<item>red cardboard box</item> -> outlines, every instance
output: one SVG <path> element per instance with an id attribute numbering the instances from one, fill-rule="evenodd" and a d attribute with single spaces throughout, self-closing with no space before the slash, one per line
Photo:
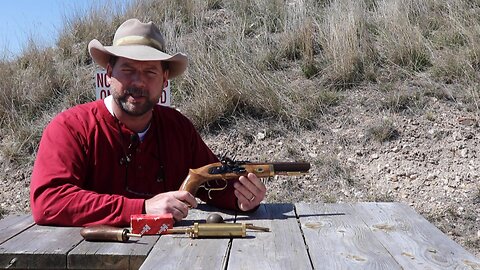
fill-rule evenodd
<path id="1" fill-rule="evenodd" d="M 150 214 L 139 214 L 135 215 L 131 215 L 131 225 L 132 233 L 135 234 L 147 235 L 164 234 L 166 233 L 167 229 L 172 229 L 174 221 L 172 214 L 164 214 L 160 215 Z"/>

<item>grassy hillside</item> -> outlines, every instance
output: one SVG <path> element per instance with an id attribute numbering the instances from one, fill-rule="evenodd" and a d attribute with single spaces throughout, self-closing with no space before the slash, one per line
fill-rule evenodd
<path id="1" fill-rule="evenodd" d="M 54 48 L 37 48 L 34 42 L 26 46 L 22 55 L 13 61 L 1 60 L 0 67 L 1 162 L 24 166 L 31 165 L 42 129 L 52 116 L 67 107 L 94 99 L 92 75 L 96 67 L 90 60 L 86 46 L 91 39 L 96 38 L 105 44 L 110 44 L 116 27 L 127 18 L 136 17 L 145 21 L 151 20 L 157 22 L 165 34 L 170 52 L 182 51 L 190 56 L 189 72 L 173 83 L 173 103 L 187 115 L 201 129 L 214 128 L 234 122 L 237 117 L 268 118 L 280 121 L 293 128 L 314 128 L 318 123 L 317 119 L 328 112 L 328 107 L 337 105 L 351 88 L 374 84 L 391 94 L 391 99 L 371 106 L 380 106 L 385 110 L 403 111 L 412 107 L 421 107 L 423 95 L 433 95 L 443 99 L 460 100 L 473 110 L 477 110 L 480 57 L 479 4 L 473 1 L 396 0 L 378 1 L 290 1 L 272 0 L 250 1 L 211 0 L 207 1 L 179 0 L 137 1 L 125 9 L 98 7 L 85 16 L 80 15 L 65 19 L 65 26 Z M 431 86 L 422 93 L 412 93 L 397 91 L 396 85 L 407 79 L 414 79 L 418 77 L 431 81 Z"/>

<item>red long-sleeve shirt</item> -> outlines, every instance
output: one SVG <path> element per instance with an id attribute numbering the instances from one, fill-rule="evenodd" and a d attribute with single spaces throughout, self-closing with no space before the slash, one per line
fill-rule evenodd
<path id="1" fill-rule="evenodd" d="M 189 120 L 174 109 L 157 105 L 154 110 L 151 125 L 142 142 L 138 140 L 135 134 L 115 118 L 107 109 L 103 100 L 93 102 L 79 105 L 61 113 L 54 118 L 45 129 L 40 143 L 31 179 L 30 196 L 32 213 L 36 223 L 69 226 L 81 226 L 97 224 L 108 224 L 116 226 L 127 226 L 130 221 L 130 215 L 142 213 L 145 199 L 166 191 L 178 190 L 190 168 L 197 168 L 218 160 L 205 144 Z M 231 182 L 224 191 L 214 192 L 211 201 L 202 188 L 198 195 L 203 201 L 227 209 L 238 209 Z"/>

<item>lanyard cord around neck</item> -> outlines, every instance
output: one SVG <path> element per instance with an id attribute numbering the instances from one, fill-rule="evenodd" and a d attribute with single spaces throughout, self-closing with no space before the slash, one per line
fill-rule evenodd
<path id="1" fill-rule="evenodd" d="M 114 115 L 117 125 L 120 140 L 122 149 L 124 153 L 124 157 L 120 158 L 120 165 L 125 165 L 125 179 L 124 183 L 126 191 L 136 195 L 143 196 L 147 196 L 151 197 L 157 194 L 149 193 L 145 193 L 137 192 L 129 188 L 128 181 L 128 168 L 130 163 L 132 159 L 131 154 L 127 152 L 133 148 L 139 141 L 138 134 L 131 134 L 131 142 L 127 149 L 125 142 L 125 138 L 121 128 L 120 122 L 116 116 Z M 157 183 L 162 183 L 164 192 L 166 192 L 165 174 L 164 167 L 163 156 L 161 152 L 161 140 L 160 136 L 161 134 L 158 125 L 154 125 L 156 133 L 157 151 L 159 158 L 158 164 L 159 168 L 159 171 L 156 178 Z M 146 136 L 146 132 L 150 129 L 152 123 L 150 123 L 145 132 L 143 136 Z"/>
<path id="2" fill-rule="evenodd" d="M 120 158 L 120 165 L 125 165 L 125 171 L 124 186 L 126 191 L 133 194 L 141 196 L 153 196 L 153 194 L 147 194 L 136 192 L 130 189 L 128 185 L 128 172 L 129 164 L 131 161 L 131 154 L 127 152 L 129 151 L 138 140 L 138 136 L 136 134 L 132 134 L 131 137 L 131 142 L 128 148 L 126 147 L 125 142 L 125 138 L 121 128 L 120 122 L 116 116 L 114 115 L 118 130 L 119 137 L 122 149 L 123 153 L 124 151 L 124 156 Z"/>
<path id="3" fill-rule="evenodd" d="M 125 138 L 121 128 L 120 122 L 116 116 L 114 115 L 118 130 L 119 138 L 124 155 L 120 160 L 120 165 L 122 165 L 126 164 L 127 169 L 128 168 L 128 164 L 131 160 L 131 154 L 127 152 L 132 148 L 134 144 L 136 144 L 138 140 L 138 136 L 135 134 L 131 134 L 130 140 L 131 142 L 127 149 L 125 142 Z"/>

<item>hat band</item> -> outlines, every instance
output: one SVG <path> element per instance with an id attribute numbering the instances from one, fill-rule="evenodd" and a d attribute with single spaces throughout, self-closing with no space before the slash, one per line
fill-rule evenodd
<path id="1" fill-rule="evenodd" d="M 142 36 L 135 36 L 131 35 L 133 36 L 126 36 L 118 39 L 113 42 L 114 47 L 115 46 L 134 45 L 144 45 L 156 48 L 162 51 L 163 51 L 163 47 L 161 43 L 156 40 Z"/>

